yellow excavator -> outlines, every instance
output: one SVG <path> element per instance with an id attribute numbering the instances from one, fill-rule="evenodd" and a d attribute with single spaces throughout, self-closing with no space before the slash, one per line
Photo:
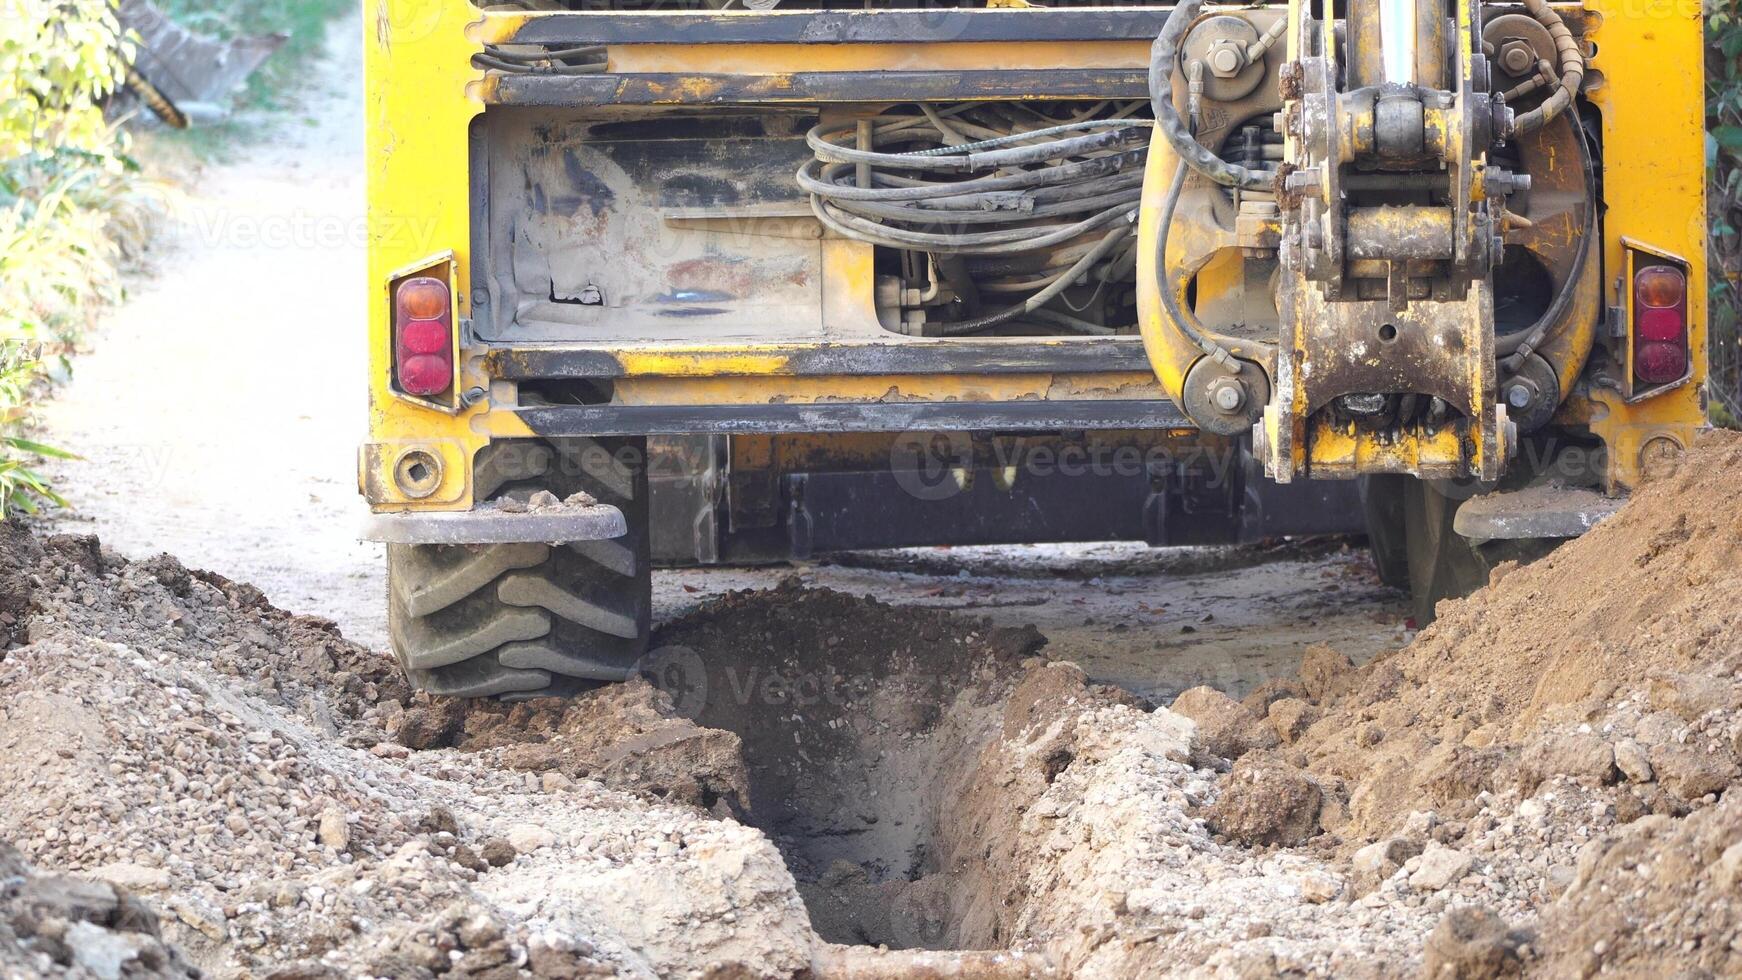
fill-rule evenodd
<path id="1" fill-rule="evenodd" d="M 1228 5 L 736 2 L 720 6 L 616 0 L 381 0 L 366 17 L 370 230 L 370 430 L 358 461 L 371 538 L 387 542 L 394 651 L 416 685 L 441 695 L 517 697 L 561 694 L 629 676 L 647 649 L 653 564 L 767 561 L 902 545 L 1117 540 L 1209 545 L 1297 534 L 1367 533 L 1382 577 L 1413 592 L 1424 620 L 1437 599 L 1480 585 L 1495 559 L 1532 557 L 1599 521 L 1643 476 L 1673 463 L 1705 420 L 1705 282 L 1701 17 L 1697 4 L 1360 0 Z"/>

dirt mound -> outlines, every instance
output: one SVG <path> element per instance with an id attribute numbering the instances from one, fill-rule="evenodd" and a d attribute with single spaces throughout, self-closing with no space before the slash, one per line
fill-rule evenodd
<path id="1" fill-rule="evenodd" d="M 1581 852 L 1575 876 L 1565 895 L 1545 915 L 1543 969 L 1550 974 L 1587 976 L 1606 971 L 1615 975 L 1736 976 L 1742 969 L 1742 849 L 1742 802 L 1731 794 L 1720 803 L 1679 820 L 1658 814 L 1644 817 L 1589 845 Z"/>
<path id="2" fill-rule="evenodd" d="M 420 750 L 448 747 L 489 754 L 495 765 L 544 775 L 541 782 L 554 785 L 590 778 L 607 786 L 701 808 L 725 819 L 744 815 L 750 796 L 740 739 L 732 733 L 703 727 L 677 714 L 669 697 L 640 677 L 567 699 L 541 698 L 515 704 L 415 697 L 394 726 L 399 743 Z"/>
<path id="3" fill-rule="evenodd" d="M 1284 743 L 1283 756 L 1316 781 L 1347 786 L 1347 820 L 1327 822 L 1354 860 L 1358 889 L 1382 900 L 1410 884 L 1510 876 L 1525 895 L 1503 911 L 1512 919 L 1543 913 L 1541 940 L 1555 967 L 1577 972 L 1602 966 L 1662 962 L 1673 945 L 1689 968 L 1723 974 L 1742 970 L 1735 892 L 1714 884 L 1729 873 L 1714 862 L 1739 840 L 1732 789 L 1742 777 L 1742 502 L 1742 436 L 1714 432 L 1701 440 L 1680 468 L 1642 487 L 1615 517 L 1530 566 L 1497 568 L 1489 585 L 1464 601 L 1442 603 L 1437 621 L 1406 648 L 1356 669 L 1332 650 L 1310 650 L 1298 679 L 1261 688 L 1243 703 L 1249 714 L 1267 717 Z M 1636 939 L 1636 927 L 1650 920 L 1660 934 L 1651 941 Z M 1533 856 L 1532 869 L 1515 852 Z"/>
<path id="4" fill-rule="evenodd" d="M 10 788 L 0 830 L 41 866 L 130 888 L 160 915 L 164 932 L 199 967 L 221 976 L 495 977 L 538 963 L 541 977 L 669 973 L 679 965 L 807 964 L 810 943 L 799 900 L 774 848 L 754 832 L 688 807 L 644 802 L 591 780 L 552 781 L 450 750 L 413 754 L 387 736 L 416 706 L 386 657 L 349 644 L 327 623 L 274 610 L 250 587 L 184 568 L 168 556 L 128 563 L 84 536 L 56 536 L 37 544 L 15 535 L 7 552 L 34 587 L 22 624 L 27 641 L 0 659 L 0 776 Z M 724 922 L 702 929 L 691 919 L 709 901 L 745 925 L 749 940 Z M 601 893 L 619 900 L 597 909 Z"/>

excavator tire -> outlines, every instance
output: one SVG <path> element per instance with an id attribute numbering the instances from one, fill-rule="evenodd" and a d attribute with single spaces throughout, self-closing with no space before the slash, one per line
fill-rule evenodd
<path id="1" fill-rule="evenodd" d="M 1434 620 L 1440 600 L 1464 597 L 1487 584 L 1492 567 L 1509 560 L 1524 564 L 1544 556 L 1560 543 L 1560 539 L 1526 539 L 1474 543 L 1456 532 L 1453 523 L 1462 497 L 1448 493 L 1438 484 L 1408 476 L 1381 475 L 1362 478 L 1362 497 L 1367 519 L 1369 542 L 1381 580 L 1386 584 L 1410 591 L 1416 624 L 1424 627 Z"/>
<path id="2" fill-rule="evenodd" d="M 551 544 L 538 542 L 486 545 L 388 545 L 389 632 L 396 658 L 414 687 L 442 696 L 520 698 L 568 695 L 627 678 L 646 651 L 650 632 L 651 588 L 644 439 L 566 439 L 552 442 L 498 441 L 480 453 L 475 469 L 476 498 L 480 501 L 547 490 L 563 500 L 579 490 L 622 510 L 630 531 L 619 539 Z"/>

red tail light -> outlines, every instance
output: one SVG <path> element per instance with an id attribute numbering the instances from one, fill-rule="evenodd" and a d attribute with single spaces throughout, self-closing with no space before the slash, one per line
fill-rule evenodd
<path id="1" fill-rule="evenodd" d="M 395 328 L 395 373 L 399 388 L 410 395 L 436 396 L 452 387 L 454 370 L 452 335 L 452 298 L 446 283 L 434 277 L 418 276 L 398 281 L 394 290 Z"/>
<path id="2" fill-rule="evenodd" d="M 1687 373 L 1690 360 L 1687 332 L 1686 275 L 1679 267 L 1663 264 L 1640 266 L 1634 276 L 1634 373 L 1638 381 L 1648 384 L 1665 384 L 1679 380 Z"/>

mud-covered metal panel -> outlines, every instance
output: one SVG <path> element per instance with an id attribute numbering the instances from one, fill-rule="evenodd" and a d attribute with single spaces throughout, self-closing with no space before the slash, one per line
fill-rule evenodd
<path id="1" fill-rule="evenodd" d="M 792 174 L 809 155 L 802 135 L 816 120 L 809 112 L 663 113 L 638 119 L 590 120 L 537 111 L 494 110 L 484 115 L 476 173 L 483 229 L 476 280 L 487 290 L 473 327 L 482 340 L 608 342 L 821 338 L 823 321 L 821 231 L 797 190 Z"/>

